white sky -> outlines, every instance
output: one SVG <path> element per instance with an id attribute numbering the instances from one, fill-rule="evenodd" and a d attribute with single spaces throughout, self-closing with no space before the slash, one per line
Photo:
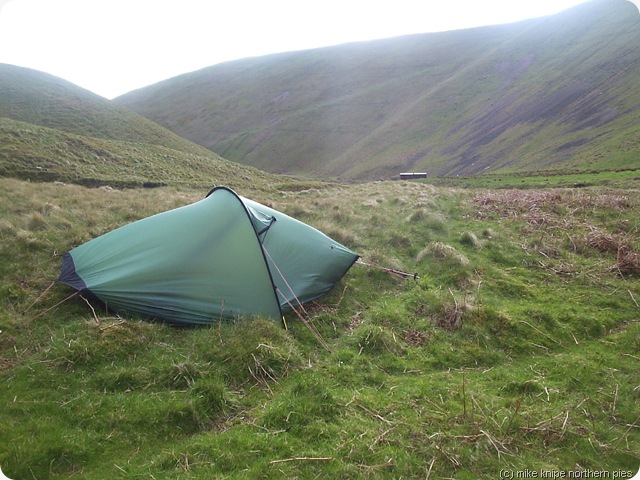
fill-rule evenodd
<path id="1" fill-rule="evenodd" d="M 293 0 L 0 0 L 0 62 L 32 68 L 61 77 L 107 98 L 111 98 L 170 77 L 229 60 L 278 52 L 300 50 L 355 41 L 390 37 L 413 33 L 432 32 L 511 22 L 556 13 L 587 0 L 393 0 L 325 0 L 321 2 Z"/>

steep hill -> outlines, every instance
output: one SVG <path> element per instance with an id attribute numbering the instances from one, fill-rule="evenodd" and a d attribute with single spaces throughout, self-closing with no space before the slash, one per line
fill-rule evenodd
<path id="1" fill-rule="evenodd" d="M 287 181 L 246 166 L 225 160 L 212 152 L 177 135 L 151 121 L 112 102 L 57 77 L 38 71 L 0 63 L 0 175 L 44 181 L 58 180 L 93 185 L 107 184 L 121 186 L 155 186 L 169 184 L 211 186 L 221 183 L 236 185 L 243 183 L 255 183 L 257 188 L 267 188 L 273 184 Z"/>
<path id="2" fill-rule="evenodd" d="M 108 100 L 58 77 L 42 72 L 26 68 L 0 63 L 0 116 L 37 125 L 56 129 L 75 134 L 97 138 L 153 144 L 191 153 L 203 154 L 208 153 L 197 145 L 185 140 L 153 122 Z"/>
<path id="3" fill-rule="evenodd" d="M 389 178 L 404 170 L 427 171 L 437 176 L 470 175 L 487 172 L 556 169 L 624 168 L 638 163 L 640 128 L 640 16 L 635 5 L 625 0 L 595 0 L 553 16 L 506 25 L 440 33 L 418 35 L 247 59 L 217 65 L 171 79 L 121 96 L 114 101 L 225 157 L 270 171 L 350 179 Z"/>

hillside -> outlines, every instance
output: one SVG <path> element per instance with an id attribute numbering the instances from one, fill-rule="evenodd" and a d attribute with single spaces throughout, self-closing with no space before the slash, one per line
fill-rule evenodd
<path id="1" fill-rule="evenodd" d="M 190 153 L 201 154 L 208 153 L 200 147 L 170 132 L 151 121 L 104 98 L 62 79 L 46 73 L 26 68 L 0 63 L 0 116 L 16 120 L 84 136 L 113 140 L 152 144 Z"/>
<path id="2" fill-rule="evenodd" d="M 179 76 L 121 96 L 114 101 L 225 157 L 272 172 L 309 175 L 353 180 L 388 178 L 406 170 L 423 171 L 442 176 L 471 175 L 482 173 L 552 169 L 614 169 L 637 166 L 640 131 L 640 48 L 640 16 L 635 5 L 625 0 L 595 0 L 553 16 L 513 24 L 449 32 L 418 35 L 233 61 Z"/>
<path id="3" fill-rule="evenodd" d="M 281 179 L 249 167 L 225 160 L 212 152 L 181 137 L 145 118 L 64 80 L 38 71 L 0 63 L 0 175 L 42 181 L 56 180 L 93 185 L 134 186 L 185 185 L 211 186 L 222 183 L 233 185 L 255 184 L 257 188 L 267 188 L 271 184 L 288 183 L 288 179 Z"/>

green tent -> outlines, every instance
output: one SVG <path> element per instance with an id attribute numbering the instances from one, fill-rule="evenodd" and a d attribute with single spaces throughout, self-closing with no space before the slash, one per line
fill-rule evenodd
<path id="1" fill-rule="evenodd" d="M 201 201 L 137 221 L 103 235 L 73 249 L 64 255 L 59 281 L 98 299 L 115 312 L 140 314 L 181 325 L 206 324 L 247 315 L 258 315 L 280 319 L 283 312 L 323 295 L 337 283 L 358 258 L 357 254 L 315 229 L 293 218 L 238 195 L 227 187 L 216 187 Z"/>

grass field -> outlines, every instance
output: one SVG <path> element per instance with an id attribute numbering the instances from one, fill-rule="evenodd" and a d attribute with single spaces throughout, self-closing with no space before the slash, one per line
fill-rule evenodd
<path id="1" fill-rule="evenodd" d="M 432 185 L 463 187 L 501 189 L 509 188 L 513 189 L 552 188 L 581 188 L 599 186 L 634 189 L 640 185 L 640 168 L 623 168 L 621 169 L 607 169 L 584 171 L 577 170 L 571 171 L 564 170 L 495 174 L 480 175 L 472 177 L 433 177 L 423 181 Z"/>
<path id="2" fill-rule="evenodd" d="M 94 308 L 78 297 L 62 302 L 73 292 L 59 283 L 38 298 L 58 275 L 61 255 L 72 247 L 126 223 L 201 199 L 206 189 L 167 187 L 148 189 L 91 188 L 61 183 L 36 183 L 0 177 L 0 403 L 0 467 L 10 479 L 65 479 L 424 478 L 489 479 L 520 472 L 638 472 L 640 463 L 640 191 L 629 189 L 467 189 L 406 182 L 382 182 L 354 185 L 320 185 L 307 189 L 252 191 L 249 184 L 240 184 L 238 192 L 307 222 L 360 253 L 368 263 L 418 273 L 419 279 L 402 279 L 370 266 L 355 265 L 329 295 L 308 306 L 308 318 L 332 350 L 327 352 L 294 315 L 287 318 L 288 330 L 263 318 L 203 328 L 179 329 L 138 318 L 122 318 Z"/>

